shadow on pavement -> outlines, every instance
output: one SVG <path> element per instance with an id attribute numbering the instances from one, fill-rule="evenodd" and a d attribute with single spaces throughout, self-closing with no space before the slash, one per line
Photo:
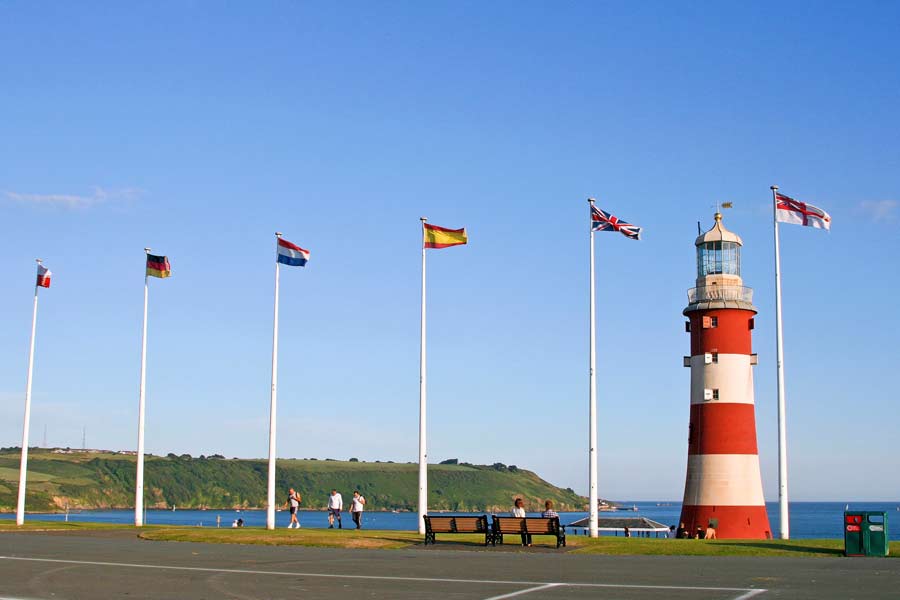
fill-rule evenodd
<path id="1" fill-rule="evenodd" d="M 749 547 L 770 550 L 782 550 L 788 552 L 800 552 L 840 557 L 844 554 L 842 549 L 832 548 L 825 548 L 817 546 L 802 546 L 794 544 L 784 544 L 768 541 L 755 543 L 751 542 L 743 542 L 739 544 L 730 544 L 719 542 L 718 545 L 725 546 L 730 546 L 736 548 L 745 548 Z"/>

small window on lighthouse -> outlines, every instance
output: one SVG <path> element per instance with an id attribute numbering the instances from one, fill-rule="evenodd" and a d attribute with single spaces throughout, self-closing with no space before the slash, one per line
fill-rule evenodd
<path id="1" fill-rule="evenodd" d="M 718 326 L 718 317 L 714 316 L 710 318 L 710 327 L 713 328 L 717 328 Z"/>
<path id="2" fill-rule="evenodd" d="M 712 399 L 714 400 L 718 400 L 719 398 L 719 390 L 717 389 L 713 389 L 712 392 Z"/>
<path id="3" fill-rule="evenodd" d="M 711 363 L 716 364 L 719 362 L 719 356 L 718 352 L 714 352 L 712 353 L 711 354 Z"/>

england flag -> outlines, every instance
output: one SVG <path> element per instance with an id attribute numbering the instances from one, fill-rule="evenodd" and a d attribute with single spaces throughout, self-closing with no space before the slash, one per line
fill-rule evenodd
<path id="1" fill-rule="evenodd" d="M 798 201 L 780 193 L 776 192 L 776 218 L 778 222 L 782 222 L 802 225 L 821 229 L 830 230 L 831 218 L 829 214 L 822 209 L 806 203 Z"/>

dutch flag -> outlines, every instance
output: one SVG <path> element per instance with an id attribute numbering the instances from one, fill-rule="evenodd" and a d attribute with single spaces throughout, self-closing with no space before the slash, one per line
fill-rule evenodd
<path id="1" fill-rule="evenodd" d="M 283 264 L 294 266 L 304 266 L 307 264 L 310 254 L 308 250 L 303 249 L 296 245 L 283 239 L 279 238 L 277 250 L 277 262 Z"/>

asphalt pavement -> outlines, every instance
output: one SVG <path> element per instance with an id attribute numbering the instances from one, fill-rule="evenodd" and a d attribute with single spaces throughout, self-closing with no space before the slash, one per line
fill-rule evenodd
<path id="1" fill-rule="evenodd" d="M 0 533 L 0 600 L 49 600 L 129 598 L 304 599 L 402 599 L 441 598 L 465 600 L 523 599 L 724 600 L 900 598 L 900 559 L 649 556 L 592 556 L 561 552 L 495 552 L 448 544 L 444 547 L 397 550 L 337 549 L 143 541 L 129 531 Z"/>

